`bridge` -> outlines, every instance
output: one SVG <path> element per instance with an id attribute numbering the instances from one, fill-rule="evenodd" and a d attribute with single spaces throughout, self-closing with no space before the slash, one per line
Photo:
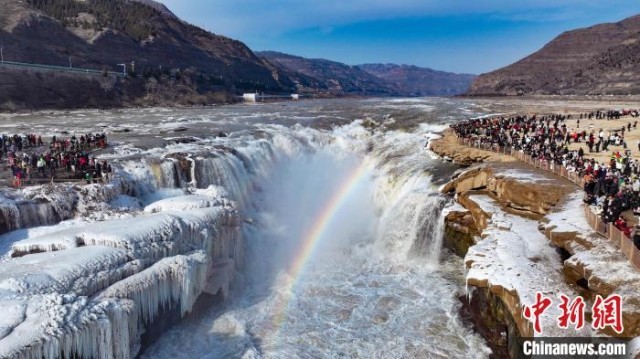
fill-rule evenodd
<path id="1" fill-rule="evenodd" d="M 263 93 L 245 93 L 241 98 L 246 102 L 261 102 L 267 99 L 282 99 L 299 100 L 301 96 L 299 94 L 283 95 L 266 95 Z"/>

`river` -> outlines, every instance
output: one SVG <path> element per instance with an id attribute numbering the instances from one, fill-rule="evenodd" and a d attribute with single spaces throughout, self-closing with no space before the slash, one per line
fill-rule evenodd
<path id="1" fill-rule="evenodd" d="M 72 133 L 104 131 L 109 136 L 110 148 L 97 157 L 113 162 L 119 180 L 134 183 L 133 188 L 108 196 L 90 195 L 88 200 L 97 202 L 83 208 L 83 214 L 50 226 L 40 226 L 45 209 L 15 223 L 19 229 L 0 236 L 0 247 L 7 251 L 3 259 L 8 262 L 12 243 L 82 225 L 138 216 L 144 207 L 169 198 L 205 192 L 227 200 L 241 214 L 245 264 L 234 273 L 234 285 L 225 293 L 226 301 L 199 310 L 143 347 L 142 358 L 347 358 L 486 357 L 490 351 L 482 338 L 461 321 L 459 297 L 465 295 L 463 260 L 442 249 L 443 211 L 450 204 L 437 190 L 457 168 L 433 156 L 424 146 L 453 120 L 489 113 L 487 108 L 471 100 L 431 98 L 426 99 L 349 99 L 237 105 L 192 109 L 144 109 L 61 112 L 5 116 L 0 132 L 45 132 L 63 137 Z"/>

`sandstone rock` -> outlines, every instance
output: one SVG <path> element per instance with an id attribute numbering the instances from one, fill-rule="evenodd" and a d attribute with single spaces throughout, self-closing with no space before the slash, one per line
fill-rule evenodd
<path id="1" fill-rule="evenodd" d="M 455 211 L 447 214 L 445 221 L 444 247 L 449 249 L 459 256 L 464 257 L 470 247 L 476 243 L 475 238 L 480 235 L 480 233 L 470 212 L 461 212 Z"/>
<path id="2" fill-rule="evenodd" d="M 487 186 L 488 180 L 492 173 L 491 169 L 487 167 L 477 167 L 464 172 L 463 172 L 451 181 L 446 184 L 442 189 L 441 192 L 446 193 L 454 192 L 457 194 L 466 192 L 472 190 L 484 188 Z"/>
<path id="3" fill-rule="evenodd" d="M 563 198 L 565 192 L 570 185 L 565 183 L 560 185 L 561 180 L 544 182 L 522 181 L 496 173 L 493 166 L 484 166 L 476 167 L 461 173 L 441 188 L 442 193 L 455 193 L 459 195 L 474 190 L 486 189 L 505 207 L 521 214 L 536 216 L 544 215 Z M 464 196 L 459 196 L 459 201 L 465 201 Z"/>
<path id="4" fill-rule="evenodd" d="M 442 133 L 442 137 L 429 142 L 429 149 L 438 155 L 458 165 L 467 166 L 477 163 L 496 161 L 499 162 L 511 162 L 515 161 L 515 158 L 508 156 L 465 146 L 459 144 L 457 137 L 452 129 L 447 129 Z"/>

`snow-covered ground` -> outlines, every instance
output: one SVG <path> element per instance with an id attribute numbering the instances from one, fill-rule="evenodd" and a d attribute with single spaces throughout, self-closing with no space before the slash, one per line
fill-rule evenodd
<path id="1" fill-rule="evenodd" d="M 536 293 L 538 292 L 558 303 L 560 294 L 573 299 L 579 294 L 566 284 L 562 271 L 563 265 L 562 260 L 545 235 L 538 230 L 538 222 L 504 212 L 494 200 L 486 195 L 471 195 L 469 198 L 480 206 L 485 213 L 492 214 L 487 229 L 482 232 L 483 239 L 470 248 L 465 258 L 465 262 L 468 268 L 467 281 L 486 283 L 489 287 L 498 286 L 519 297 L 521 305 L 533 305 L 536 301 Z M 538 336 L 589 336 L 592 332 L 587 328 L 579 332 L 559 328 L 557 318 L 562 314 L 557 305 L 551 305 L 541 317 L 542 333 Z"/>
<path id="2" fill-rule="evenodd" d="M 501 170 L 496 170 L 495 175 L 509 178 L 517 180 L 523 182 L 529 182 L 531 183 L 545 181 L 554 181 L 554 179 L 546 176 L 540 172 L 536 171 L 520 169 L 499 169 Z"/>
<path id="3" fill-rule="evenodd" d="M 580 190 L 572 193 L 558 211 L 547 216 L 548 222 L 545 226 L 553 229 L 554 232 L 576 232 L 581 239 L 571 244 L 573 254 L 567 261 L 567 265 L 581 270 L 590 287 L 600 291 L 599 287 L 606 291 L 610 288 L 614 289 L 612 293 L 605 294 L 617 294 L 623 297 L 623 311 L 630 313 L 640 313 L 640 273 L 628 260 L 618 247 L 612 242 L 593 232 L 585 217 L 582 202 L 583 195 Z"/>

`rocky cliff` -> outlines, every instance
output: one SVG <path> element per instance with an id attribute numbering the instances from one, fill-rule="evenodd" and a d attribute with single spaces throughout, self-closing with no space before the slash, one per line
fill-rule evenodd
<path id="1" fill-rule="evenodd" d="M 638 286 L 640 274 L 629 262 L 615 243 L 595 233 L 587 222 L 582 204 L 582 192 L 570 182 L 545 172 L 539 172 L 523 164 L 491 162 L 460 173 L 441 189 L 443 193 L 455 194 L 457 204 L 448 210 L 445 221 L 446 226 L 444 245 L 465 259 L 468 294 L 461 299 L 463 305 L 462 316 L 484 336 L 496 355 L 518 357 L 521 352 L 520 339 L 540 335 L 534 332 L 530 321 L 522 315 L 523 306 L 532 303 L 536 292 L 541 291 L 556 301 L 561 293 L 571 297 L 582 296 L 590 308 L 596 296 L 620 295 L 623 299 L 622 318 L 624 329 L 619 334 L 608 328 L 594 331 L 588 323 L 584 329 L 559 329 L 557 322 L 558 311 L 542 314 L 543 336 L 593 336 L 606 335 L 622 338 L 637 337 L 640 332 L 640 302 Z M 591 310 L 586 309 L 586 322 L 593 320 Z"/>
<path id="2" fill-rule="evenodd" d="M 470 74 L 458 74 L 409 65 L 385 64 L 365 64 L 356 66 L 370 74 L 382 79 L 394 86 L 399 93 L 404 96 L 451 96 L 465 93 L 468 89 L 475 76 Z"/>
<path id="3" fill-rule="evenodd" d="M 640 59 L 637 55 L 640 48 L 640 39 L 637 35 L 640 31 L 640 14 L 615 23 L 601 24 L 586 28 L 565 32 L 553 40 L 538 51 L 511 65 L 479 76 L 474 80 L 468 93 L 470 95 L 524 95 L 537 94 L 570 95 L 595 95 L 604 94 L 623 95 L 640 93 Z"/>
<path id="4" fill-rule="evenodd" d="M 512 162 L 516 160 L 513 157 L 485 150 L 459 145 L 457 136 L 452 129 L 447 129 L 442 133 L 441 137 L 433 140 L 428 143 L 428 148 L 441 157 L 458 165 L 464 166 L 468 166 L 475 163 L 496 161 L 501 162 Z"/>

